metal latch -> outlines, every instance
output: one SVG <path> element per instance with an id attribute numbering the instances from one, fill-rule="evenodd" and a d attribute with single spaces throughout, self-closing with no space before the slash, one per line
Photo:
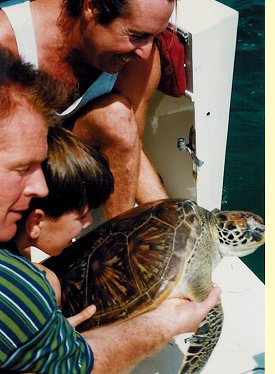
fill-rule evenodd
<path id="1" fill-rule="evenodd" d="M 177 148 L 181 151 L 185 151 L 187 150 L 191 156 L 192 159 L 196 166 L 201 167 L 204 163 L 203 161 L 199 160 L 195 153 L 194 149 L 193 148 L 192 143 L 186 144 L 185 140 L 183 137 L 179 137 L 177 141 Z"/>

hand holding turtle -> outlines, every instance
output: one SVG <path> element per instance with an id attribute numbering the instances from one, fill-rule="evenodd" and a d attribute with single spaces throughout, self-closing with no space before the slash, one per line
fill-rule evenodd
<path id="1" fill-rule="evenodd" d="M 134 318 L 111 324 L 107 326 L 103 326 L 81 333 L 93 349 L 95 359 L 94 374 L 108 372 L 111 373 L 120 373 L 126 368 L 130 370 L 134 366 L 145 357 L 158 351 L 174 336 L 180 333 L 194 331 L 210 310 L 219 302 L 220 292 L 220 288 L 214 287 L 210 292 L 207 298 L 201 302 L 193 302 L 186 299 L 172 298 L 165 301 L 157 308 Z M 113 361 L 111 366 L 109 360 Z"/>
<path id="2" fill-rule="evenodd" d="M 155 310 L 150 313 L 156 314 L 156 319 L 159 315 L 165 321 L 165 325 L 167 329 L 168 339 L 176 335 L 183 333 L 192 332 L 196 331 L 200 323 L 215 306 L 220 302 L 220 298 L 221 290 L 219 287 L 213 287 L 208 296 L 204 301 L 200 302 L 194 302 L 187 299 L 175 298 L 171 298 L 166 300 Z"/>

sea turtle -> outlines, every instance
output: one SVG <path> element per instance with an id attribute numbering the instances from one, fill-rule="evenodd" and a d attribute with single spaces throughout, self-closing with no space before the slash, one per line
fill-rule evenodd
<path id="1" fill-rule="evenodd" d="M 60 278 L 62 286 L 62 310 L 67 317 L 74 315 L 90 304 L 95 304 L 97 308 L 96 314 L 81 326 L 81 330 L 135 316 L 159 305 L 165 298 L 178 295 L 200 301 L 206 298 L 212 286 L 211 274 L 213 269 L 225 255 L 243 256 L 251 253 L 264 242 L 264 225 L 262 219 L 253 213 L 241 211 L 221 211 L 216 209 L 211 212 L 201 207 L 191 200 L 166 199 L 139 206 L 103 224 L 78 240 L 57 258 L 51 258 L 46 265 L 55 271 Z M 179 373 L 198 373 L 205 364 L 217 342 L 221 333 L 223 317 L 222 306 L 218 305 L 209 314 L 189 341 L 189 348 Z"/>

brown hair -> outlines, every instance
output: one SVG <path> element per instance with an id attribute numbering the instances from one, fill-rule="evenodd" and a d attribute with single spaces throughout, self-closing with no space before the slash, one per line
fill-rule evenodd
<path id="1" fill-rule="evenodd" d="M 74 210 L 81 211 L 88 205 L 91 208 L 97 208 L 105 202 L 113 190 L 114 186 L 114 181 L 109 166 L 107 158 L 100 152 L 86 145 L 81 141 L 70 131 L 58 126 L 50 126 L 48 136 L 48 158 L 41 164 L 49 190 L 48 196 L 44 198 L 35 198 L 31 200 L 30 207 L 26 213 L 27 214 L 34 209 L 39 208 L 52 218 L 57 218 L 63 214 Z"/>
<path id="2" fill-rule="evenodd" d="M 97 10 L 96 15 L 97 20 L 101 24 L 107 24 L 111 22 L 116 18 L 123 15 L 127 15 L 129 11 L 132 4 L 133 0 L 91 0 L 92 8 Z M 66 9 L 67 13 L 70 17 L 76 18 L 82 15 L 83 7 L 84 0 L 63 0 L 63 8 Z M 166 0 L 169 2 L 175 2 L 178 0 Z"/>
<path id="3" fill-rule="evenodd" d="M 45 119 L 47 123 L 53 123 L 57 121 L 56 113 L 69 101 L 69 91 L 62 85 L 42 71 L 34 69 L 30 63 L 25 63 L 20 57 L 16 57 L 8 50 L 0 47 L 0 119 L 10 116 L 17 104 L 19 106 L 22 96 L 26 98 L 33 108 L 37 110 Z"/>

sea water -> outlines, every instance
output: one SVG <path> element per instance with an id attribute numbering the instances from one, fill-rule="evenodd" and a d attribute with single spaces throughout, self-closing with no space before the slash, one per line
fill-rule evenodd
<path id="1" fill-rule="evenodd" d="M 222 208 L 226 210 L 241 209 L 252 211 L 264 217 L 264 4 L 264 0 L 222 0 L 221 2 L 239 12 L 239 19 L 232 94 L 228 138 L 224 180 Z M 264 282 L 264 246 L 254 253 L 242 259 L 259 278 Z"/>

